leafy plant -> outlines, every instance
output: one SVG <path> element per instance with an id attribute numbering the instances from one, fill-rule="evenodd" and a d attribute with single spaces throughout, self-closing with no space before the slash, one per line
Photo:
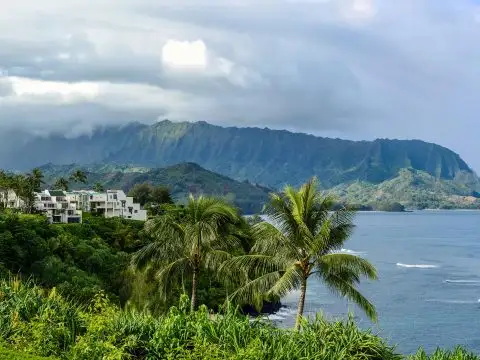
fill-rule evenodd
<path id="1" fill-rule="evenodd" d="M 187 204 L 180 215 L 177 210 L 171 210 L 166 214 L 148 221 L 145 225 L 145 230 L 154 240 L 138 252 L 131 261 L 136 267 L 141 268 L 151 264 L 158 265 L 158 270 L 156 276 L 162 293 L 166 295 L 168 287 L 173 283 L 182 281 L 183 277 L 191 277 L 191 309 L 195 310 L 197 298 L 198 280 L 201 271 L 206 269 L 218 270 L 223 262 L 231 256 L 229 251 L 239 243 L 228 231 L 230 226 L 238 223 L 240 219 L 237 210 L 220 199 L 200 196 L 196 198 L 191 195 Z"/>
<path id="2" fill-rule="evenodd" d="M 300 289 L 300 293 L 295 328 L 300 328 L 303 313 L 308 279 L 314 275 L 334 292 L 352 300 L 362 308 L 371 319 L 375 320 L 377 315 L 374 306 L 355 288 L 362 276 L 372 279 L 377 277 L 375 268 L 367 261 L 354 255 L 337 253 L 350 236 L 354 226 L 352 222 L 354 212 L 346 209 L 342 209 L 331 212 L 334 202 L 332 198 L 323 196 L 317 189 L 316 179 L 312 179 L 297 190 L 287 185 L 281 194 L 272 194 L 270 202 L 265 206 L 265 213 L 272 223 L 262 222 L 255 225 L 253 229 L 255 243 L 250 254 L 233 258 L 225 263 L 223 267 L 246 272 L 246 284 L 239 288 L 231 297 L 247 303 L 258 303 L 261 294 L 282 297 L 294 290 Z"/>

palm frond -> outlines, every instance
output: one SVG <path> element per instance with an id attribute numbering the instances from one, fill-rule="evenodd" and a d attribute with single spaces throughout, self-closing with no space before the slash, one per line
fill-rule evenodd
<path id="1" fill-rule="evenodd" d="M 280 271 L 279 273 L 281 276 L 270 289 L 267 294 L 277 296 L 281 298 L 285 296 L 289 293 L 299 288 L 301 284 L 304 277 L 302 270 L 295 264 L 293 264 L 284 271 Z"/>
<path id="2" fill-rule="evenodd" d="M 323 277 L 324 282 L 329 289 L 334 293 L 345 297 L 352 301 L 359 306 L 372 321 L 376 322 L 378 318 L 376 310 L 373 304 L 367 299 L 357 290 L 353 284 L 347 281 L 343 278 L 335 274 L 329 274 Z"/>
<path id="3" fill-rule="evenodd" d="M 287 269 L 290 264 L 288 263 L 281 263 L 277 257 L 273 256 L 258 254 L 249 254 L 251 255 L 246 255 L 234 257 L 228 260 L 223 263 L 220 269 L 222 271 L 226 267 L 240 271 L 244 271 L 249 274 L 249 277 L 253 278 L 264 274 Z"/>
<path id="4" fill-rule="evenodd" d="M 191 264 L 189 258 L 179 258 L 174 261 L 166 265 L 159 270 L 156 274 L 156 278 L 158 282 L 160 293 L 165 300 L 172 283 L 173 285 L 179 278 L 183 278 L 185 273 L 191 271 Z"/>
<path id="5" fill-rule="evenodd" d="M 328 274 L 332 273 L 333 274 L 344 271 L 352 272 L 359 275 L 362 275 L 372 280 L 377 280 L 377 273 L 375 267 L 367 260 L 357 256 L 349 254 L 336 253 L 332 253 L 321 257 L 318 264 L 319 271 Z"/>
<path id="6" fill-rule="evenodd" d="M 206 253 L 204 259 L 204 264 L 206 268 L 211 270 L 214 271 L 218 271 L 222 266 L 225 262 L 233 258 L 233 257 L 229 252 L 220 250 L 213 250 L 212 248 L 212 250 Z"/>
<path id="7" fill-rule="evenodd" d="M 254 279 L 249 281 L 245 284 L 239 288 L 229 296 L 229 300 L 242 304 L 250 304 L 254 305 L 256 309 L 259 309 L 267 293 L 272 287 L 281 277 L 281 273 L 278 271 L 274 271 L 272 272 L 266 273 Z"/>
<path id="8" fill-rule="evenodd" d="M 296 246 L 278 229 L 274 225 L 267 222 L 262 222 L 252 226 L 252 236 L 255 241 L 254 245 L 251 250 L 252 253 L 262 254 L 280 257 L 285 255 L 294 258 L 299 259 L 301 255 Z"/>

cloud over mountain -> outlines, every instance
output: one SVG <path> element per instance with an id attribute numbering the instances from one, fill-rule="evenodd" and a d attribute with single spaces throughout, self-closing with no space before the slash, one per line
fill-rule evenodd
<path id="1" fill-rule="evenodd" d="M 352 138 L 395 137 L 421 138 L 448 146 L 461 153 L 478 169 L 480 164 L 473 149 L 478 131 L 480 80 L 480 45 L 480 5 L 474 0 L 282 0 L 241 1 L 237 0 L 179 0 L 175 2 L 160 0 L 44 1 L 18 0 L 0 6 L 0 128 L 24 128 L 41 133 L 53 130 L 74 134 L 88 131 L 97 124 L 125 123 L 133 120 L 152 122 L 159 118 L 178 120 L 204 120 L 223 125 L 252 125 L 291 129 Z"/>

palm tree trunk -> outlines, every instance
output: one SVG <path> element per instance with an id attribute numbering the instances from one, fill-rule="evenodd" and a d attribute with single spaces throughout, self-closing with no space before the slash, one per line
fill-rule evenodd
<path id="1" fill-rule="evenodd" d="M 197 284 L 198 270 L 196 267 L 194 270 L 193 268 L 192 286 L 191 305 L 191 310 L 192 312 L 195 311 L 196 307 L 197 297 Z"/>
<path id="2" fill-rule="evenodd" d="M 299 330 L 300 328 L 302 318 L 304 310 L 304 306 L 306 293 L 307 281 L 308 280 L 304 279 L 303 278 L 300 290 L 300 295 L 298 305 L 296 320 L 295 326 L 295 330 Z"/>

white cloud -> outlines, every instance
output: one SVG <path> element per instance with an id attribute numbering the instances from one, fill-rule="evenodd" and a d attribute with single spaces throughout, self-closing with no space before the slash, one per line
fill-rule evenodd
<path id="1" fill-rule="evenodd" d="M 56 103 L 57 101 L 62 102 L 80 102 L 93 100 L 99 93 L 99 88 L 98 84 L 87 82 L 69 83 L 37 80 L 25 78 L 13 77 L 8 78 L 11 82 L 13 91 L 12 96 L 16 97 L 20 100 L 37 100 Z"/>
<path id="2" fill-rule="evenodd" d="M 344 1 L 340 1 L 340 8 L 342 13 L 345 18 L 351 21 L 366 20 L 372 19 L 376 14 L 377 10 L 375 0 L 346 0 Z"/>
<path id="3" fill-rule="evenodd" d="M 206 68 L 207 64 L 207 49 L 205 44 L 202 40 L 188 41 L 182 41 L 169 39 L 162 48 L 162 60 L 165 65 L 175 68 L 186 69 L 197 69 L 202 70 Z"/>

